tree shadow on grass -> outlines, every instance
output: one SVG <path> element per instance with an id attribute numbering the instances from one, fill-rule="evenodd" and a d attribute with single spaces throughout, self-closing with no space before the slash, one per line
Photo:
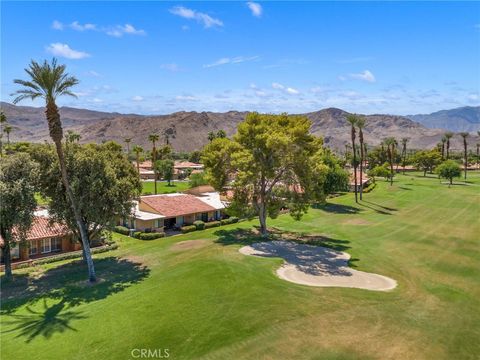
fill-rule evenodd
<path id="1" fill-rule="evenodd" d="M 255 227 L 250 229 L 244 229 L 240 228 L 227 230 L 223 229 L 215 231 L 214 234 L 219 237 L 214 242 L 227 246 L 236 244 L 245 246 L 260 242 L 272 241 L 276 240 L 293 241 L 299 243 L 311 245 L 327 247 L 334 250 L 343 251 L 350 249 L 348 240 L 337 239 L 324 235 L 315 235 L 303 233 L 288 232 L 277 228 L 269 228 L 269 232 L 268 237 L 262 237 Z"/>
<path id="2" fill-rule="evenodd" d="M 12 314 L 21 306 L 35 303 L 41 297 L 61 300 L 62 307 L 68 308 L 93 301 L 104 299 L 111 295 L 122 291 L 134 284 L 138 283 L 149 276 L 150 270 L 142 264 L 125 259 L 112 257 L 95 259 L 95 264 L 98 280 L 95 284 L 89 284 L 86 280 L 86 264 L 82 261 L 75 261 L 47 270 L 42 276 L 34 277 L 28 274 L 15 275 L 13 282 L 2 283 L 1 299 L 2 303 L 1 314 Z"/>
<path id="3" fill-rule="evenodd" d="M 45 298 L 43 304 L 43 310 L 37 311 L 33 310 L 29 305 L 26 309 L 29 314 L 10 315 L 14 320 L 8 320 L 3 322 L 3 326 L 12 327 L 8 330 L 2 332 L 4 333 L 17 332 L 16 338 L 25 337 L 25 342 L 29 343 L 38 336 L 42 336 L 48 340 L 54 333 L 62 333 L 66 331 L 77 331 L 70 322 L 87 318 L 81 312 L 69 310 L 63 311 L 65 307 L 65 301 L 63 300 L 49 307 Z"/>
<path id="4" fill-rule="evenodd" d="M 330 203 L 326 203 L 328 204 L 318 206 L 318 208 L 323 210 L 327 212 L 341 214 L 354 214 L 358 213 L 363 210 L 354 206 L 338 204 Z"/>
<path id="5" fill-rule="evenodd" d="M 378 207 L 384 210 L 386 210 L 392 212 L 398 211 L 398 209 L 390 207 L 388 207 L 381 205 L 377 203 L 366 200 L 361 200 L 362 202 L 367 203 L 374 206 Z M 359 205 L 363 206 L 362 204 Z M 410 190 L 412 189 L 407 189 Z"/>

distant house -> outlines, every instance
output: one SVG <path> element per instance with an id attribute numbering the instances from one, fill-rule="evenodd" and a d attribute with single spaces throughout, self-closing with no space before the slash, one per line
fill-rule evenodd
<path id="1" fill-rule="evenodd" d="M 364 188 L 368 186 L 370 183 L 370 179 L 366 173 L 364 171 L 362 174 L 362 182 L 360 185 L 360 174 L 361 174 L 359 170 L 357 170 L 357 191 L 360 191 L 360 188 Z M 351 192 L 355 191 L 355 182 L 353 170 L 352 169 L 350 174 L 349 181 L 349 187 Z"/>
<path id="2" fill-rule="evenodd" d="M 186 225 L 191 224 L 198 219 L 207 222 L 222 219 L 225 206 L 225 202 L 220 199 L 220 194 L 216 192 L 207 192 L 196 195 L 180 193 L 141 196 L 132 212 L 132 216 L 128 218 L 118 220 L 118 224 L 139 231 L 154 231 L 159 232 L 180 227 Z"/>
<path id="3" fill-rule="evenodd" d="M 139 171 L 139 175 L 142 180 L 153 180 L 155 176 L 155 174 L 153 170 L 152 163 L 149 159 L 138 164 Z M 137 167 L 137 163 L 134 163 L 135 167 Z"/>
<path id="4" fill-rule="evenodd" d="M 73 236 L 67 227 L 58 223 L 50 223 L 50 219 L 47 210 L 36 211 L 30 231 L 29 229 L 25 242 L 17 242 L 11 249 L 11 255 L 12 261 L 24 261 L 48 256 L 59 253 L 80 250 L 81 248 L 80 243 L 73 240 Z M 3 246 L 3 239 L 0 238 L 0 246 Z M 3 264 L 3 256 L 1 261 Z"/>
<path id="5" fill-rule="evenodd" d="M 175 161 L 174 166 L 174 179 L 184 178 L 188 171 L 191 173 L 196 173 L 203 172 L 204 166 L 201 164 L 185 161 Z M 153 180 L 155 176 L 153 169 L 152 161 L 148 160 L 139 163 L 139 175 L 142 180 Z M 138 166 L 134 162 L 135 167 Z"/>

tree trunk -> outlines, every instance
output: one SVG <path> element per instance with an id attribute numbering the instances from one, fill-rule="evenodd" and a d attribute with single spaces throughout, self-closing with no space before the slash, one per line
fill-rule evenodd
<path id="1" fill-rule="evenodd" d="M 140 176 L 140 169 L 139 164 L 140 160 L 139 157 L 139 153 L 136 154 L 137 170 L 137 171 Z"/>
<path id="2" fill-rule="evenodd" d="M 152 158 L 152 166 L 154 173 L 154 188 L 155 196 L 157 193 L 157 173 L 155 164 L 156 160 L 156 149 L 155 144 L 153 141 Z"/>
<path id="3" fill-rule="evenodd" d="M 260 203 L 258 206 L 259 210 L 260 231 L 262 237 L 267 237 L 268 235 L 266 220 L 266 210 L 265 205 L 264 203 Z"/>
<path id="4" fill-rule="evenodd" d="M 72 208 L 74 215 L 80 234 L 83 249 L 88 269 L 89 282 L 96 282 L 96 276 L 92 257 L 91 256 L 90 246 L 86 227 L 79 211 L 72 191 L 69 183 L 62 145 L 63 132 L 58 109 L 55 103 L 52 101 L 47 103 L 47 107 L 46 114 L 48 122 L 50 135 L 55 144 L 60 166 L 62 181 Z"/>
<path id="5" fill-rule="evenodd" d="M 3 257 L 5 269 L 5 278 L 8 280 L 12 280 L 13 278 L 11 263 L 10 245 L 9 241 L 5 237 L 4 240 L 5 244 L 2 250 Z"/>
<path id="6" fill-rule="evenodd" d="M 352 145 L 353 159 L 354 179 L 354 186 L 355 198 L 355 202 L 358 203 L 358 198 L 357 179 L 357 175 L 356 168 L 357 170 L 356 157 L 355 137 L 355 129 L 352 124 L 351 135 Z"/>
<path id="7" fill-rule="evenodd" d="M 465 165 L 464 172 L 464 178 L 466 181 L 467 177 L 468 159 L 467 146 L 466 137 L 465 139 L 464 137 L 464 167 Z"/>
<path id="8" fill-rule="evenodd" d="M 387 149 L 389 158 L 391 174 L 390 181 L 390 185 L 393 185 L 393 173 L 394 175 L 393 168 L 393 152 L 389 145 Z"/>
<path id="9" fill-rule="evenodd" d="M 446 157 L 447 161 L 449 158 L 449 154 L 450 142 L 451 141 L 447 140 L 446 153 Z"/>
<path id="10" fill-rule="evenodd" d="M 361 128 L 359 131 L 360 152 L 360 196 L 360 200 L 364 199 L 363 198 L 363 184 L 362 180 L 363 176 L 363 165 L 364 157 L 363 138 L 363 133 Z"/>
<path id="11" fill-rule="evenodd" d="M 445 148 L 445 143 L 442 142 L 442 162 L 444 160 Z"/>

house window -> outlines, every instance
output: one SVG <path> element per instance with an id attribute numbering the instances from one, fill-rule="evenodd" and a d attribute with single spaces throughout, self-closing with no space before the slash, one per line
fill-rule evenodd
<path id="1" fill-rule="evenodd" d="M 155 226 L 156 228 L 160 228 L 163 227 L 163 220 L 161 219 L 156 219 L 155 222 Z"/>
<path id="2" fill-rule="evenodd" d="M 38 253 L 38 242 L 36 241 L 31 241 L 30 244 L 29 253 L 30 255 L 34 255 Z"/>
<path id="3" fill-rule="evenodd" d="M 49 238 L 47 239 L 42 239 L 41 241 L 40 250 L 42 254 L 51 252 L 51 239 Z"/>
<path id="4" fill-rule="evenodd" d="M 11 258 L 14 259 L 18 259 L 20 257 L 19 254 L 19 246 L 20 245 L 16 244 L 10 249 Z"/>
<path id="5" fill-rule="evenodd" d="M 52 238 L 51 241 L 51 251 L 61 251 L 62 249 L 62 242 L 60 238 Z"/>

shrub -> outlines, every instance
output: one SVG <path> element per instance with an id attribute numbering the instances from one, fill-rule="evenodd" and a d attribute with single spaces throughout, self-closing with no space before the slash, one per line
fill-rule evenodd
<path id="1" fill-rule="evenodd" d="M 187 225 L 189 226 L 184 226 L 180 229 L 182 233 L 187 233 L 192 232 L 197 230 L 196 226 L 194 225 Z"/>
<path id="2" fill-rule="evenodd" d="M 213 222 L 209 222 L 205 224 L 205 229 L 207 229 L 220 226 L 221 224 L 221 222 L 219 221 L 211 221 Z"/>
<path id="3" fill-rule="evenodd" d="M 196 228 L 197 230 L 201 230 L 205 229 L 205 223 L 203 221 L 199 220 L 195 221 L 194 220 L 193 224 Z"/>
<path id="4" fill-rule="evenodd" d="M 115 232 L 125 235 L 129 235 L 130 231 L 129 229 L 123 226 L 115 226 L 114 229 Z"/>
<path id="5" fill-rule="evenodd" d="M 163 233 L 140 233 L 138 237 L 139 239 L 144 240 L 152 240 L 165 237 L 165 233 L 161 232 Z"/>
<path id="6" fill-rule="evenodd" d="M 233 217 L 230 217 L 226 219 L 222 219 L 221 222 L 222 225 L 226 225 L 235 223 L 239 222 L 239 218 L 237 217 L 231 216 Z"/>
<path id="7" fill-rule="evenodd" d="M 140 238 L 140 236 L 141 232 L 139 231 L 137 231 L 133 233 L 133 237 L 136 238 Z"/>
<path id="8" fill-rule="evenodd" d="M 235 223 L 239 222 L 239 218 L 234 216 L 233 216 L 229 218 L 231 222 L 231 223 Z"/>

